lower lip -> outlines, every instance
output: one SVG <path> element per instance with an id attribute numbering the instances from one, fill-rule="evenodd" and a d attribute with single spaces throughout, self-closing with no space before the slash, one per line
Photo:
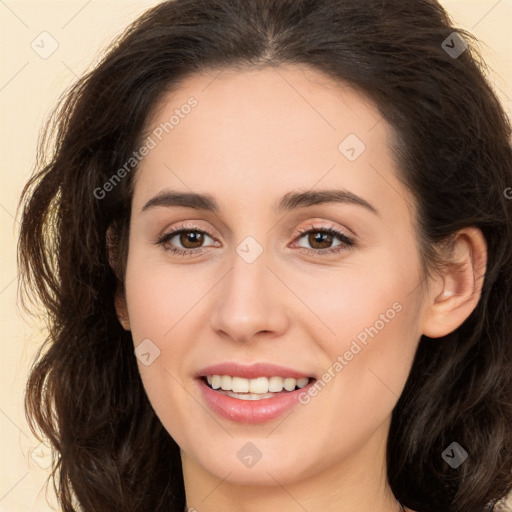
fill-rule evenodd
<path id="1" fill-rule="evenodd" d="M 304 388 L 280 394 L 270 398 L 255 400 L 244 400 L 236 399 L 215 391 L 208 386 L 202 379 L 197 379 L 205 401 L 212 410 L 224 418 L 241 423 L 260 424 L 278 417 L 291 409 L 299 403 L 298 399 L 301 393 L 308 391 L 309 387 L 313 385 L 315 381 L 311 380 Z"/>

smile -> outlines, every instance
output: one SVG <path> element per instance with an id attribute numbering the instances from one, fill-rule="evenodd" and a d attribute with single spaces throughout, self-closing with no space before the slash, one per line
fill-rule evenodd
<path id="1" fill-rule="evenodd" d="M 207 384 L 211 389 L 216 390 L 220 393 L 233 398 L 243 400 L 258 400 L 271 398 L 282 392 L 289 392 L 303 388 L 309 383 L 310 379 L 306 377 L 297 379 L 288 377 L 272 376 L 274 377 L 260 377 L 252 379 L 226 375 L 208 375 L 206 378 Z"/>
<path id="2" fill-rule="evenodd" d="M 316 378 L 305 378 L 297 379 L 277 377 L 245 379 L 222 375 L 212 375 L 207 377 L 202 377 L 195 379 L 199 386 L 202 397 L 208 409 L 221 417 L 238 423 L 255 424 L 261 424 L 281 416 L 300 403 L 299 398 L 302 393 L 307 393 L 308 389 L 316 382 Z M 264 390 L 266 385 L 270 389 L 278 389 L 282 382 L 281 391 L 256 393 L 250 392 L 251 381 L 259 381 L 252 386 L 261 386 L 257 389 Z M 225 390 L 221 388 L 213 389 L 213 384 L 218 385 L 219 381 L 216 377 L 220 378 L 221 385 L 225 376 L 225 387 L 232 388 Z M 249 391 L 241 392 L 233 391 L 233 387 L 240 390 L 241 386 Z M 300 382 L 303 387 L 298 387 L 298 379 Z M 293 390 L 287 390 L 286 387 L 291 388 L 293 383 Z M 211 383 L 208 382 L 208 377 L 211 377 Z"/>

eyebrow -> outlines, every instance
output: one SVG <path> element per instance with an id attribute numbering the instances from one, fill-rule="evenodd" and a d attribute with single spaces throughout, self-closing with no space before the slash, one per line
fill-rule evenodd
<path id="1" fill-rule="evenodd" d="M 328 203 L 342 203 L 358 205 L 363 207 L 379 217 L 379 211 L 366 200 L 349 191 L 341 189 L 327 189 L 325 190 L 298 192 L 290 192 L 284 195 L 274 206 L 277 212 L 287 212 L 299 208 Z M 218 213 L 220 210 L 219 206 L 214 197 L 208 194 L 203 194 L 163 190 L 155 196 L 147 201 L 141 209 L 141 213 L 156 207 L 177 207 L 190 208 L 198 210 L 203 210 Z"/>

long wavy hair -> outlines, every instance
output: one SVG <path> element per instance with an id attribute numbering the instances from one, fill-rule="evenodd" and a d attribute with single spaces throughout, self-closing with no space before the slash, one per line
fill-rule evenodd
<path id="1" fill-rule="evenodd" d="M 394 152 L 400 179 L 415 196 L 420 254 L 427 268 L 437 269 L 436 247 L 463 227 L 475 226 L 482 230 L 488 245 L 488 262 L 480 300 L 468 319 L 455 331 L 436 341 L 422 337 L 404 390 L 393 411 L 387 449 L 387 475 L 394 494 L 404 504 L 420 512 L 480 512 L 490 509 L 512 489 L 512 157 L 510 124 L 487 78 L 487 71 L 473 35 L 455 28 L 443 8 L 434 0 L 175 0 L 160 3 L 142 15 L 112 43 L 95 67 L 65 92 L 41 135 L 36 166 L 20 197 L 22 212 L 18 252 L 21 304 L 28 311 L 43 307 L 49 333 L 33 363 L 26 388 L 25 406 L 30 428 L 39 439 L 49 441 L 56 455 L 51 476 L 63 512 L 183 512 L 185 496 L 179 448 L 156 416 L 145 393 L 136 362 L 131 335 L 119 324 L 114 304 L 117 292 L 123 292 L 135 168 L 105 194 L 97 194 L 139 147 L 149 115 L 160 99 L 192 73 L 304 63 L 332 78 L 349 83 L 372 99 L 397 136 Z M 455 440 L 470 454 L 468 460 L 454 470 L 443 460 L 442 453 Z M 115 257 L 111 265 L 106 239 L 109 226 L 114 228 L 109 243 Z"/>

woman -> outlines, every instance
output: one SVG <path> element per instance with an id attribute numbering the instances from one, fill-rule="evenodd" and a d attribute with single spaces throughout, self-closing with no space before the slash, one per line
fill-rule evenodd
<path id="1" fill-rule="evenodd" d="M 55 138 L 43 137 L 40 168 L 22 192 L 23 213 L 19 249 L 25 296 L 35 292 L 47 310 L 50 334 L 27 383 L 26 405 L 33 432 L 38 424 L 58 454 L 54 480 L 63 511 L 296 511 L 479 512 L 492 509 L 512 488 L 512 347 L 511 343 L 512 237 L 511 203 L 506 192 L 512 184 L 511 126 L 483 74 L 469 34 L 454 29 L 442 8 L 434 1 L 234 0 L 173 0 L 147 11 L 113 44 L 100 64 L 72 88 L 54 116 Z"/>

